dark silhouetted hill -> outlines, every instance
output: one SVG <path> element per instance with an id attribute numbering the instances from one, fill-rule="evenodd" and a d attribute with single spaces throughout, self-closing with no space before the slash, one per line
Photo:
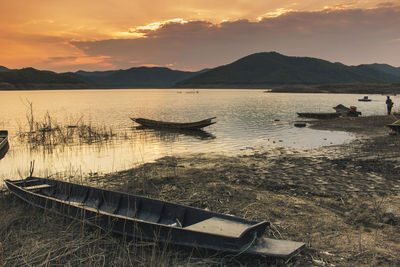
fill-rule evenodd
<path id="1" fill-rule="evenodd" d="M 275 91 L 284 92 L 322 92 L 345 93 L 373 93 L 400 92 L 400 69 L 386 64 L 374 64 L 354 66 L 348 66 L 341 63 L 332 63 L 328 61 L 309 57 L 290 57 L 274 52 L 266 52 L 249 55 L 230 64 L 211 69 L 207 69 L 197 72 L 182 71 L 161 67 L 136 67 L 124 70 L 94 71 L 95 72 L 81 71 L 58 74 L 50 71 L 42 71 L 31 68 L 27 68 L 19 70 L 13 70 L 0 66 L 0 89 L 60 89 L 103 88 L 238 88 L 271 88 Z"/>
<path id="2" fill-rule="evenodd" d="M 390 65 L 386 64 L 380 64 L 374 63 L 376 64 L 365 65 L 377 70 L 378 70 L 395 76 L 400 77 L 400 67 L 394 67 Z"/>
<path id="3" fill-rule="evenodd" d="M 372 67 L 369 65 L 349 66 L 339 63 L 334 63 L 316 58 L 302 57 L 290 57 L 274 52 L 265 52 L 250 55 L 240 59 L 230 64 L 218 67 L 183 81 L 177 83 L 175 87 L 186 88 L 266 88 L 273 86 L 292 85 L 307 85 L 349 83 L 383 83 L 400 82 L 400 76 L 394 74 L 388 71 L 384 71 L 378 67 Z"/>
<path id="4" fill-rule="evenodd" d="M 0 89 L 6 90 L 21 89 L 72 89 L 87 88 L 88 86 L 85 82 L 79 79 L 65 75 L 56 73 L 49 71 L 43 71 L 37 70 L 33 68 L 25 68 L 18 70 L 12 70 L 0 72 Z"/>
<path id="5" fill-rule="evenodd" d="M 136 67 L 125 70 L 105 71 L 97 71 L 93 72 L 79 71 L 75 73 L 67 73 L 73 77 L 78 78 L 85 81 L 93 87 L 100 88 L 169 88 L 173 86 L 178 82 L 194 76 L 200 72 L 196 72 L 180 71 L 162 67 Z"/>
<path id="6" fill-rule="evenodd" d="M 7 71 L 9 71 L 9 69 L 3 66 L 0 66 L 0 72 Z"/>

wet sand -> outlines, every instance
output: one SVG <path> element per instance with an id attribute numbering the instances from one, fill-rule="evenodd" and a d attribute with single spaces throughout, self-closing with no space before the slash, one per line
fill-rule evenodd
<path id="1" fill-rule="evenodd" d="M 287 261 L 266 259 L 258 257 L 242 256 L 226 261 L 227 265 L 246 265 L 250 266 L 270 264 L 281 266 L 357 266 L 400 265 L 400 136 L 390 135 L 388 130 L 384 125 L 395 120 L 390 116 L 373 116 L 371 117 L 349 118 L 315 121 L 309 127 L 317 129 L 347 131 L 355 135 L 355 140 L 348 144 L 310 149 L 300 149 L 277 147 L 266 150 L 257 150 L 238 156 L 211 154 L 194 154 L 183 156 L 161 158 L 155 162 L 146 164 L 136 168 L 100 177 L 94 176 L 89 179 L 90 184 L 126 192 L 146 195 L 152 197 L 256 220 L 266 220 L 273 223 L 267 235 L 275 238 L 301 241 L 307 243 L 307 250 Z M 197 252 L 192 256 L 194 261 L 188 261 L 188 265 L 218 265 L 223 255 L 218 256 Z M 2 227 L 13 227 L 4 222 Z"/>

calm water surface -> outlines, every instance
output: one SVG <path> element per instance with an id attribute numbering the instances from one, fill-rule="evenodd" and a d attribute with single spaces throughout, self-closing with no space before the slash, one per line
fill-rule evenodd
<path id="1" fill-rule="evenodd" d="M 103 173 L 126 169 L 145 162 L 149 162 L 164 156 L 178 155 L 183 153 L 214 152 L 226 154 L 242 153 L 248 148 L 262 148 L 267 149 L 272 146 L 283 146 L 307 148 L 349 142 L 353 137 L 346 133 L 314 130 L 294 127 L 293 122 L 299 119 L 295 112 L 335 112 L 332 108 L 338 104 L 355 105 L 364 115 L 385 114 L 385 96 L 371 95 L 372 102 L 357 102 L 364 95 L 312 94 L 289 94 L 265 93 L 261 90 L 201 90 L 195 94 L 193 90 L 159 89 L 132 89 L 127 90 L 26 91 L 20 92 L 0 92 L 1 102 L 0 111 L 2 115 L 0 122 L 0 129 L 9 129 L 10 139 L 10 148 L 8 153 L 0 162 L 0 179 L 9 178 L 14 179 L 28 175 L 30 161 L 35 160 L 35 175 L 43 176 L 58 173 L 68 173 L 73 175 L 99 172 Z M 17 137 L 19 132 L 28 130 L 26 115 L 28 110 L 27 101 L 32 102 L 35 120 L 42 121 L 47 111 L 55 122 L 61 125 L 74 125 L 78 120 L 99 127 L 110 127 L 119 137 L 100 144 L 91 144 L 59 146 L 50 151 L 39 147 L 33 150 Z M 210 117 L 217 117 L 217 123 L 204 129 L 204 133 L 186 133 L 136 129 L 135 124 L 130 120 L 129 116 L 150 118 L 159 120 L 184 122 L 200 120 Z M 396 96 L 392 98 L 395 103 L 400 103 L 400 98 Z"/>

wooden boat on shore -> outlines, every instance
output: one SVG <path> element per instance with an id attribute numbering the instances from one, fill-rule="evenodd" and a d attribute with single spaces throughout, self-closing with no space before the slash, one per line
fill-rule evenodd
<path id="1" fill-rule="evenodd" d="M 341 104 L 339 104 L 335 107 L 332 108 L 335 109 L 336 112 L 341 113 L 341 116 L 356 117 L 361 116 L 362 113 L 358 111 L 357 112 L 357 107 L 353 106 L 347 107 Z"/>
<path id="2" fill-rule="evenodd" d="M 4 149 L 8 146 L 8 131 L 6 130 L 0 130 L 0 151 Z"/>
<path id="3" fill-rule="evenodd" d="M 297 113 L 299 117 L 311 118 L 320 119 L 331 119 L 339 117 L 341 114 L 338 112 L 334 112 L 332 113 Z"/>
<path id="4" fill-rule="evenodd" d="M 6 146 L 8 142 L 8 131 L 6 130 L 0 130 L 0 150 L 2 150 L 5 146 L 6 148 Z"/>
<path id="5" fill-rule="evenodd" d="M 391 124 L 386 124 L 386 126 L 392 130 L 392 131 L 396 133 L 400 133 L 400 124 L 397 124 L 393 123 Z"/>
<path id="6" fill-rule="evenodd" d="M 0 159 L 2 159 L 8 151 L 9 147 L 8 138 L 8 131 L 4 130 L 0 130 Z"/>
<path id="7" fill-rule="evenodd" d="M 305 243 L 266 238 L 261 236 L 269 225 L 269 222 L 258 222 L 181 205 L 135 195 L 116 192 L 50 179 L 31 177 L 21 180 L 5 180 L 8 189 L 19 198 L 33 205 L 100 228 L 109 231 L 129 237 L 165 242 L 186 246 L 203 248 L 233 252 L 287 258 L 300 251 L 305 247 Z"/>
<path id="8" fill-rule="evenodd" d="M 205 119 L 200 121 L 184 123 L 159 121 L 142 118 L 131 118 L 131 120 L 143 126 L 153 128 L 159 128 L 180 129 L 200 129 L 216 123 L 217 122 L 211 121 L 217 117 L 213 117 L 211 118 Z"/>

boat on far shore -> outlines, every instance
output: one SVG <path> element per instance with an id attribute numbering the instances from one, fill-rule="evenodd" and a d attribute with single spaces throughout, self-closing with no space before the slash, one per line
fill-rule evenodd
<path id="1" fill-rule="evenodd" d="M 338 105 L 332 108 L 336 110 L 336 112 L 341 113 L 341 116 L 356 117 L 360 116 L 363 114 L 359 111 L 357 111 L 357 107 L 353 106 L 349 106 L 351 107 L 349 108 L 341 104 Z"/>
<path id="2" fill-rule="evenodd" d="M 309 118 L 322 119 L 331 119 L 339 117 L 342 114 L 338 112 L 331 112 L 329 113 L 297 113 L 299 117 Z"/>
<path id="3" fill-rule="evenodd" d="M 179 122 L 169 122 L 153 120 L 142 118 L 135 118 L 131 117 L 131 120 L 143 126 L 151 128 L 161 128 L 187 130 L 191 129 L 189 130 L 201 129 L 208 126 L 217 123 L 212 119 L 216 119 L 216 117 L 213 117 L 206 119 L 200 121 L 183 123 Z"/>

